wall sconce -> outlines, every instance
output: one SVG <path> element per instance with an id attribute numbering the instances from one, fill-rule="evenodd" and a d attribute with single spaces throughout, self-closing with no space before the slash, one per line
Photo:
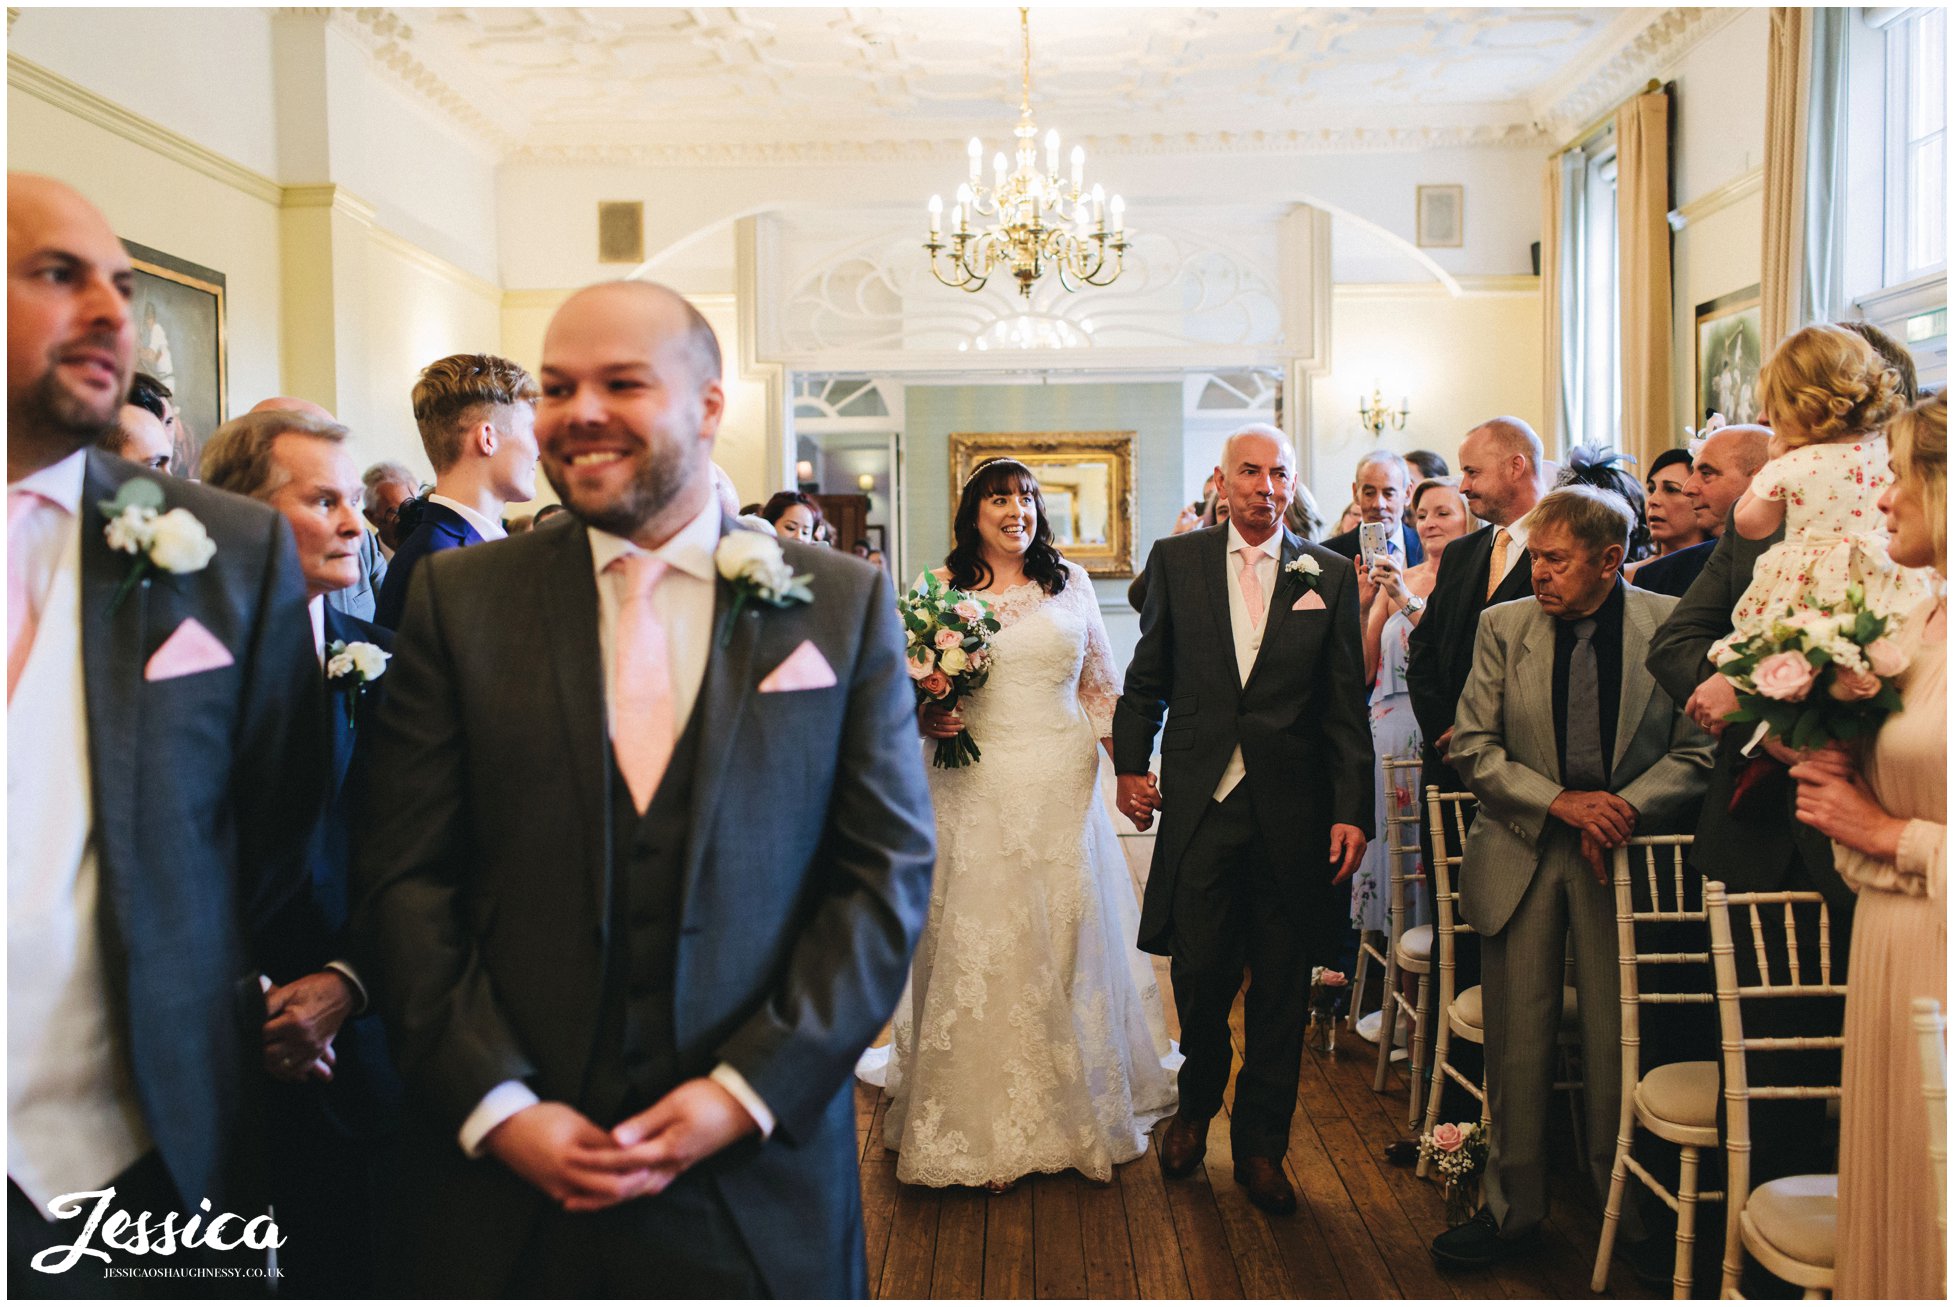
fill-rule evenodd
<path id="1" fill-rule="evenodd" d="M 814 478 L 814 468 L 812 462 L 808 460 L 801 460 L 796 463 L 796 478 L 798 482 L 811 482 Z"/>
<path id="2" fill-rule="evenodd" d="M 868 473 L 861 473 L 857 479 L 858 487 L 863 494 L 871 494 L 875 487 L 875 477 Z"/>
<path id="3" fill-rule="evenodd" d="M 1402 430 L 1409 418 L 1408 397 L 1401 399 L 1401 407 L 1395 411 L 1388 410 L 1382 397 L 1381 386 L 1376 386 L 1368 405 L 1360 398 L 1359 413 L 1360 421 L 1370 433 L 1373 440 L 1380 439 L 1387 427 Z"/>

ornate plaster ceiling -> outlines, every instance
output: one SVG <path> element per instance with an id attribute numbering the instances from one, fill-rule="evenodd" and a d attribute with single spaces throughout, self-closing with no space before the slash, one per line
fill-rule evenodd
<path id="1" fill-rule="evenodd" d="M 380 65 L 508 152 L 524 158 L 823 158 L 853 148 L 900 156 L 943 153 L 975 134 L 994 147 L 1013 125 L 1020 80 L 1016 12 L 1000 8 L 542 8 L 370 9 L 335 11 Z M 1699 22 L 1706 11 L 1561 7 L 1404 9 L 1125 8 L 1033 10 L 1033 106 L 1040 120 L 1100 149 L 1363 148 L 1534 140 L 1544 124 L 1573 113 L 1598 82 L 1633 76 L 1638 51 L 1665 44 Z"/>

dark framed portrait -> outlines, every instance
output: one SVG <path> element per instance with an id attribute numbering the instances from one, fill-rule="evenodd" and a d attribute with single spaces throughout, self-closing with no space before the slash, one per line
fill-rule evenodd
<path id="1" fill-rule="evenodd" d="M 228 390 L 226 320 L 226 281 L 223 273 L 124 239 L 136 273 L 131 308 L 136 334 L 136 368 L 157 378 L 172 391 L 179 416 L 171 470 L 177 476 L 195 477 L 203 443 L 228 417 Z"/>

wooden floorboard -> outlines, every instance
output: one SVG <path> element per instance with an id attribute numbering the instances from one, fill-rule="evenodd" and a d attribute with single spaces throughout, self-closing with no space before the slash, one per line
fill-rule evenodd
<path id="1" fill-rule="evenodd" d="M 1111 1184 L 1097 1185 L 1073 1172 L 1027 1177 L 1007 1194 L 903 1185 L 895 1177 L 896 1155 L 881 1142 L 887 1103 L 877 1089 L 857 1087 L 856 1112 L 871 1295 L 880 1298 L 1030 1298 L 1557 1299 L 1593 1297 L 1587 1287 L 1599 1231 L 1599 1213 L 1574 1152 L 1565 1108 L 1557 1098 L 1550 1128 L 1550 1216 L 1529 1255 L 1474 1274 L 1439 1270 L 1428 1245 L 1445 1228 L 1445 1199 L 1435 1184 L 1385 1160 L 1385 1148 L 1404 1138 L 1409 1086 L 1395 1067 L 1383 1092 L 1372 1091 L 1375 1047 L 1341 1028 L 1335 1056 L 1306 1052 L 1300 1067 L 1297 1108 L 1283 1165 L 1299 1196 L 1298 1212 L 1274 1218 L 1253 1207 L 1233 1178 L 1231 1138 L 1232 1087 L 1210 1129 L 1206 1162 L 1186 1179 L 1166 1180 L 1152 1151 L 1116 1168 Z M 1152 838 L 1127 836 L 1120 840 L 1138 893 L 1143 885 Z M 1645 1297 L 1618 1256 L 1604 1297 Z M 1171 1034 L 1179 1035 L 1166 958 L 1155 962 Z M 1243 1042 L 1241 1001 L 1230 1016 L 1238 1064 Z M 1704 1238 L 1717 1238 L 1714 1212 L 1706 1213 Z"/>

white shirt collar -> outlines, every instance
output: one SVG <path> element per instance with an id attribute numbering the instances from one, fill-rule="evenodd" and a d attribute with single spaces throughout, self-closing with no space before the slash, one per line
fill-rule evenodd
<path id="1" fill-rule="evenodd" d="M 86 452 L 84 448 L 45 468 L 39 470 L 12 484 L 9 489 L 28 489 L 57 504 L 72 516 L 79 515 L 86 472 Z"/>
<path id="2" fill-rule="evenodd" d="M 710 583 L 715 577 L 714 557 L 721 537 L 722 513 L 716 498 L 709 498 L 704 508 L 663 545 L 654 550 L 647 550 L 629 540 L 591 526 L 588 531 L 595 570 L 601 575 L 613 560 L 628 553 L 641 553 L 662 559 L 674 570 Z"/>
<path id="3" fill-rule="evenodd" d="M 499 522 L 491 521 L 474 508 L 444 495 L 430 493 L 429 502 L 438 503 L 456 512 L 486 541 L 501 540 L 507 533 Z"/>
<path id="4" fill-rule="evenodd" d="M 1531 510 L 1526 514 L 1505 528 L 1514 544 L 1524 548 L 1529 535 Z"/>
<path id="5" fill-rule="evenodd" d="M 326 596 L 318 595 L 307 601 L 315 653 L 323 668 L 325 645 L 325 618 Z"/>
<path id="6" fill-rule="evenodd" d="M 1251 546 L 1241 534 L 1231 519 L 1228 528 L 1228 551 L 1231 557 L 1237 555 L 1241 549 L 1248 548 L 1256 549 L 1279 562 L 1284 533 L 1280 525 L 1261 545 Z"/>

